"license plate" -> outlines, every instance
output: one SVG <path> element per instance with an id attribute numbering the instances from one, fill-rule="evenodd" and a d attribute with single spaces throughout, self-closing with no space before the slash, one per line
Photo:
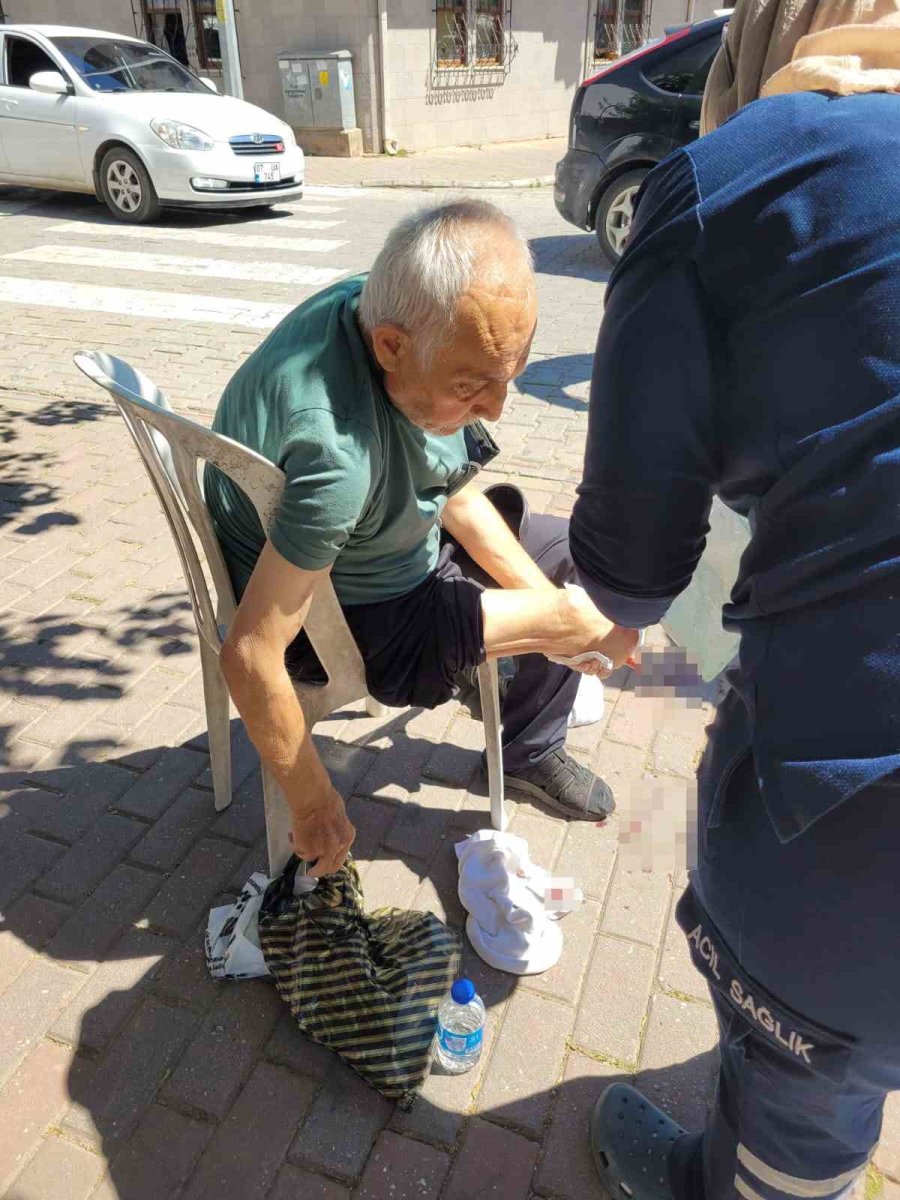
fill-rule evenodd
<path id="1" fill-rule="evenodd" d="M 279 182 L 281 178 L 281 167 L 280 163 L 259 162 L 254 164 L 255 183 L 262 184 Z"/>

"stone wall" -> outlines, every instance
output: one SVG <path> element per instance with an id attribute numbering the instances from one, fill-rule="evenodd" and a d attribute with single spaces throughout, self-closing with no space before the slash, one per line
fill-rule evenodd
<path id="1" fill-rule="evenodd" d="M 651 23 L 651 35 L 660 37 L 666 27 L 679 24 L 689 20 L 698 21 L 713 16 L 716 9 L 726 7 L 725 0 L 694 0 L 693 5 L 690 0 L 653 0 Z"/>
<path id="2" fill-rule="evenodd" d="M 318 51 L 349 50 L 353 57 L 357 123 L 362 130 L 366 152 L 379 150 L 376 46 L 377 24 L 375 0 L 329 0 L 326 5 L 319 0 L 266 0 L 264 19 L 253 15 L 253 4 L 241 4 L 237 20 L 245 98 L 280 116 L 285 115 L 277 61 L 279 52 L 286 50 Z"/>
<path id="3" fill-rule="evenodd" d="M 129 0 L 3 0 L 3 7 L 8 23 L 38 23 L 76 25 L 135 36 L 135 27 Z"/>
<path id="4" fill-rule="evenodd" d="M 415 151 L 436 147 L 557 136 L 565 133 L 574 90 L 584 73 L 587 3 L 546 4 L 546 0 L 515 0 L 510 33 L 517 49 L 508 67 L 475 67 L 464 70 L 438 68 L 435 62 L 435 20 L 432 0 L 390 0 L 386 64 L 386 86 L 389 114 L 389 131 L 403 148 Z"/>

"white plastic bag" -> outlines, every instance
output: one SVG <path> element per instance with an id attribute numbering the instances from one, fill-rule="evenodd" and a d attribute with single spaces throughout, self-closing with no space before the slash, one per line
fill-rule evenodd
<path id="1" fill-rule="evenodd" d="M 215 908 L 210 911 L 205 941 L 207 965 L 211 975 L 218 979 L 247 979 L 270 975 L 259 944 L 257 927 L 259 911 L 269 880 L 263 873 L 254 873 L 247 882 L 234 904 Z"/>

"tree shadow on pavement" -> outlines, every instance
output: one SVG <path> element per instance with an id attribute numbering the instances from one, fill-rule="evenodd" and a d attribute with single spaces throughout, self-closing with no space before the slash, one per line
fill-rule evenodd
<path id="1" fill-rule="evenodd" d="M 189 602 L 179 590 L 150 597 L 135 608 L 106 609 L 96 614 L 53 612 L 25 618 L 17 614 L 0 615 L 0 695 L 40 703 L 55 699 L 72 703 L 121 697 L 134 678 L 128 652 L 138 650 L 145 656 L 150 649 L 162 663 L 195 653 L 196 637 Z"/>
<path id="2" fill-rule="evenodd" d="M 8 1076 L 45 1034 L 53 1046 L 72 1048 L 62 1108 L 46 1108 L 47 1136 L 21 1174 L 22 1195 L 30 1197 L 28 1171 L 43 1178 L 41 1156 L 56 1140 L 87 1148 L 110 1164 L 94 1200 L 192 1200 L 223 1195 L 266 1197 L 285 1156 L 298 1167 L 348 1183 L 366 1170 L 373 1144 L 386 1127 L 451 1153 L 473 1154 L 493 1123 L 522 1151 L 521 1189 L 508 1177 L 505 1195 L 526 1200 L 533 1186 L 563 1200 L 590 1200 L 603 1195 L 593 1175 L 586 1137 L 587 1115 L 606 1083 L 632 1077 L 632 1070 L 579 1050 L 559 1029 L 514 1028 L 517 1010 L 511 999 L 528 982 L 491 970 L 466 947 L 463 969 L 471 975 L 488 1008 L 488 1055 L 549 1038 L 567 1058 L 564 1078 L 542 1087 L 524 1086 L 518 1067 L 501 1068 L 487 1085 L 481 1067 L 467 1077 L 432 1076 L 410 1113 L 399 1112 L 330 1054 L 301 1035 L 268 981 L 215 983 L 206 971 L 201 938 L 209 906 L 230 901 L 253 870 L 265 864 L 259 775 L 251 757 L 237 748 L 237 791 L 231 808 L 215 813 L 203 738 L 147 747 L 138 753 L 98 760 L 104 749 L 94 741 L 72 742 L 67 763 L 38 773 L 19 790 L 5 793 L 0 815 L 0 840 L 9 863 L 0 932 L 14 935 L 6 998 L 37 988 L 58 989 L 55 1006 L 43 1002 L 43 1028 L 16 1010 L 9 1040 L 0 1055 L 0 1076 Z M 408 853 L 394 848 L 390 831 L 405 807 L 356 794 L 352 803 L 363 816 L 359 849 L 364 891 L 372 863 L 393 860 L 434 890 L 401 907 L 431 907 L 462 931 L 452 846 L 459 809 L 444 813 L 450 835 Z M 637 1084 L 691 1128 L 700 1127 L 710 1092 L 714 1056 L 706 1054 L 638 1075 Z M 380 757 L 390 759 L 410 722 L 400 716 Z M 43 848 L 39 865 L 27 866 L 35 844 Z"/>
<path id="3" fill-rule="evenodd" d="M 555 408 L 567 408 L 574 413 L 588 411 L 587 389 L 592 375 L 594 358 L 593 353 L 560 355 L 532 360 L 524 372 L 516 381 L 516 388 L 522 394 L 546 401 Z M 568 394 L 566 388 L 577 387 L 580 394 Z"/>
<path id="4" fill-rule="evenodd" d="M 58 462 L 58 455 L 52 450 L 33 449 L 19 453 L 14 448 L 6 450 L 21 437 L 20 426 L 24 424 L 45 427 L 64 425 L 82 425 L 108 414 L 108 407 L 90 402 L 53 400 L 36 407 L 0 403 L 0 490 L 0 529 L 14 525 L 14 533 L 22 535 L 36 535 L 59 527 L 79 524 L 80 520 L 75 514 L 63 511 L 47 511 L 49 507 L 59 503 L 64 491 L 53 481 L 53 471 Z M 42 509 L 38 515 L 30 517 L 32 509 Z"/>

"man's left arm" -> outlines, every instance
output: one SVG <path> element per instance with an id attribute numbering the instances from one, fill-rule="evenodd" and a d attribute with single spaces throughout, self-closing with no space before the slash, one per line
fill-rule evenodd
<path id="1" fill-rule="evenodd" d="M 555 588 L 552 583 L 523 548 L 489 498 L 472 481 L 447 501 L 442 516 L 443 527 L 468 554 L 500 587 L 510 589 L 539 588 Z"/>

